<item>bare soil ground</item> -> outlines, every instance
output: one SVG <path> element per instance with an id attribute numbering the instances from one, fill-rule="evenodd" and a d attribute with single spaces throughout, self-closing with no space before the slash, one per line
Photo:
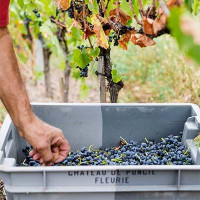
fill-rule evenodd
<path id="1" fill-rule="evenodd" d="M 31 102 L 62 102 L 62 98 L 60 88 L 59 81 L 63 74 L 63 72 L 57 68 L 53 68 L 51 71 L 51 84 L 53 92 L 53 98 L 47 98 L 45 94 L 45 90 L 44 81 L 42 80 L 37 81 L 37 85 L 34 85 L 33 81 L 31 78 L 31 76 L 26 78 L 26 86 Z M 76 80 L 73 78 L 71 78 L 70 81 L 69 98 L 69 102 L 72 103 L 83 103 L 98 102 L 97 80 L 98 79 L 92 78 L 85 79 L 87 84 L 90 89 L 88 97 L 84 98 L 84 99 L 80 97 L 80 84 L 81 86 L 80 80 Z"/>

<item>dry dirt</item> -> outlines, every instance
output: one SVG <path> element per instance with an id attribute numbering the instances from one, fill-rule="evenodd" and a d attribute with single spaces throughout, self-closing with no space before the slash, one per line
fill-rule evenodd
<path id="1" fill-rule="evenodd" d="M 62 102 L 62 98 L 61 94 L 59 81 L 63 74 L 64 73 L 60 70 L 56 68 L 55 68 L 51 70 L 51 85 L 53 92 L 53 98 L 50 98 L 46 97 L 45 93 L 44 80 L 39 80 L 36 86 L 31 78 L 31 76 L 26 78 L 25 84 L 28 92 L 29 96 L 31 102 Z M 83 99 L 80 98 L 80 80 L 76 80 L 73 78 L 70 79 L 69 100 L 70 103 L 83 103 L 98 102 L 98 96 L 97 85 L 98 87 L 97 78 L 96 80 L 95 77 L 93 78 L 86 79 L 86 82 L 90 89 L 88 97 L 87 97 Z"/>

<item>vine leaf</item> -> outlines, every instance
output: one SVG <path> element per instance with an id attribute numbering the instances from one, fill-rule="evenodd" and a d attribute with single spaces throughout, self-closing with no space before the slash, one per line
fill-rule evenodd
<path id="1" fill-rule="evenodd" d="M 166 27 L 167 19 L 167 17 L 162 9 L 163 8 L 159 8 L 159 9 L 158 13 L 159 17 L 157 17 L 153 23 L 153 31 L 155 35 L 157 35 L 159 31 L 160 31 L 164 28 Z"/>
<path id="2" fill-rule="evenodd" d="M 129 20 L 131 20 L 131 17 L 127 14 L 121 9 L 119 7 L 119 22 L 124 25 L 126 25 Z M 112 21 L 116 21 L 117 12 L 117 8 L 112 10 L 109 12 L 109 13 L 112 19 Z"/>
<path id="3" fill-rule="evenodd" d="M 113 69 L 111 73 L 112 75 L 112 79 L 114 83 L 117 83 L 122 80 L 122 75 L 118 73 L 119 72 L 115 69 Z"/>
<path id="4" fill-rule="evenodd" d="M 84 32 L 84 39 L 88 39 L 89 37 L 95 34 L 95 33 L 88 25 L 87 23 L 86 25 L 86 30 Z"/>
<path id="5" fill-rule="evenodd" d="M 131 38 L 131 35 L 134 33 L 136 33 L 136 31 L 127 31 L 127 33 L 123 35 L 119 41 L 117 42 L 119 42 L 119 46 L 123 48 L 125 50 L 127 50 L 127 45 Z"/>
<path id="6" fill-rule="evenodd" d="M 108 41 L 104 31 L 102 27 L 101 23 L 97 17 L 95 16 L 97 15 L 92 15 L 91 18 L 93 26 L 94 26 L 93 31 L 94 31 L 96 35 L 97 45 L 98 45 L 105 49 L 108 49 L 109 47 Z"/>
<path id="7" fill-rule="evenodd" d="M 160 17 L 157 17 L 153 23 L 153 31 L 154 35 L 157 35 L 159 31 L 160 31 L 164 28 L 166 27 L 167 21 L 167 17 L 165 13 L 161 7 L 160 7 L 158 11 L 158 16 Z M 168 5 L 166 6 L 170 9 L 175 6 L 181 6 L 182 2 L 182 0 L 169 0 L 166 5 Z"/>
<path id="8" fill-rule="evenodd" d="M 54 0 L 56 5 L 58 6 L 58 8 L 65 11 L 66 10 L 70 7 L 71 1 L 72 0 Z"/>
<path id="9" fill-rule="evenodd" d="M 71 28 L 71 39 L 75 44 L 79 39 L 80 41 L 80 39 L 82 36 L 82 31 L 74 26 L 74 27 Z"/>
<path id="10" fill-rule="evenodd" d="M 151 46 L 156 44 L 154 40 L 149 37 L 145 35 L 139 34 L 133 34 L 131 40 L 135 45 L 139 45 L 140 47 L 144 47 Z"/>
<path id="11" fill-rule="evenodd" d="M 97 47 L 93 48 L 95 49 L 91 49 L 90 55 L 94 57 L 94 58 L 98 57 L 99 53 L 100 53 L 100 49 Z"/>
<path id="12" fill-rule="evenodd" d="M 143 29 L 144 33 L 151 35 L 155 34 L 154 33 L 154 29 L 153 26 L 154 20 L 151 19 L 146 17 L 145 15 L 143 18 Z"/>
<path id="13" fill-rule="evenodd" d="M 91 60 L 90 56 L 85 48 L 81 50 L 79 49 L 74 50 L 73 59 L 75 64 L 79 66 L 79 67 L 83 69 L 89 64 Z"/>

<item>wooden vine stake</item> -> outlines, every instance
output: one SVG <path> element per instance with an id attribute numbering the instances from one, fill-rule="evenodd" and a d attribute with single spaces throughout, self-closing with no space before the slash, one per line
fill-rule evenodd
<path id="1" fill-rule="evenodd" d="M 98 71 L 97 69 L 98 75 L 99 85 L 99 89 L 100 103 L 106 103 L 106 87 L 105 78 L 104 63 L 104 58 L 103 56 L 99 56 L 98 67 Z"/>

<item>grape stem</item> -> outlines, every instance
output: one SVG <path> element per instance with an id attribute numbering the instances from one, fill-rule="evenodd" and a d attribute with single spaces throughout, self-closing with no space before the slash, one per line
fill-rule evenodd
<path id="1" fill-rule="evenodd" d="M 74 1 L 72 2 L 73 6 L 74 16 L 75 21 L 77 21 L 77 15 L 75 7 L 75 5 Z"/>
<path id="2" fill-rule="evenodd" d="M 91 48 L 93 49 L 93 45 L 92 45 L 90 37 L 88 37 L 88 39 L 90 47 Z"/>

